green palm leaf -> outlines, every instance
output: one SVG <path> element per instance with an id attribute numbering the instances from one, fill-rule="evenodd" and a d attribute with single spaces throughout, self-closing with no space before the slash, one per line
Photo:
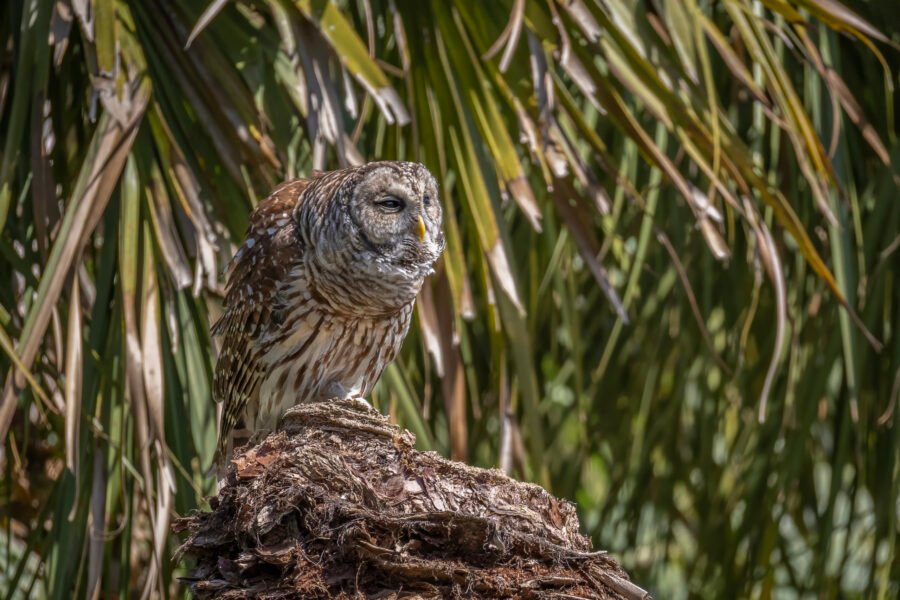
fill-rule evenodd
<path id="1" fill-rule="evenodd" d="M 167 524 L 173 515 L 201 506 L 214 487 L 208 470 L 216 438 L 216 409 L 209 386 L 216 350 L 208 332 L 221 307 L 223 266 L 241 241 L 249 212 L 279 180 L 376 158 L 423 161 L 439 179 L 446 216 L 447 252 L 423 297 L 403 354 L 382 379 L 372 399 L 431 448 L 481 465 L 500 466 L 575 500 L 597 545 L 614 551 L 636 579 L 662 597 L 784 594 L 893 597 L 900 585 L 895 504 L 900 481 L 898 304 L 896 300 L 898 148 L 893 88 L 900 24 L 888 0 L 842 4 L 834 0 L 498 0 L 493 2 L 386 0 L 77 0 L 25 0 L 0 7 L 0 430 L 5 441 L 0 459 L 0 596 L 182 595 Z"/>

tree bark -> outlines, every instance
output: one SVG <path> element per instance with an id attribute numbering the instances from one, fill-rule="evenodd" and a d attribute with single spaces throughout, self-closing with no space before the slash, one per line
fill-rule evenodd
<path id="1" fill-rule="evenodd" d="M 211 500 L 212 512 L 195 512 L 176 521 L 174 530 L 188 534 L 176 557 L 193 556 L 192 574 L 186 580 L 196 598 L 609 598 L 633 600 L 650 596 L 631 582 L 618 563 L 603 552 L 592 552 L 590 540 L 581 534 L 574 505 L 558 500 L 538 486 L 515 481 L 497 470 L 485 470 L 445 459 L 432 452 L 415 451 L 413 435 L 390 424 L 385 417 L 360 402 L 354 400 L 296 406 L 285 416 L 282 429 L 256 445 L 237 449 L 219 495 Z"/>

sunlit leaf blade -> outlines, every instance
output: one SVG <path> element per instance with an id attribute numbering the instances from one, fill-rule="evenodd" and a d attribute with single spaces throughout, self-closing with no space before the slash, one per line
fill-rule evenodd
<path id="1" fill-rule="evenodd" d="M 324 0 L 297 0 L 297 4 L 307 17 L 311 18 L 319 27 L 325 37 L 331 43 L 342 62 L 359 80 L 375 99 L 389 123 L 396 122 L 401 125 L 408 123 L 409 119 L 408 113 L 396 91 L 392 87 L 381 69 L 368 54 L 365 46 L 353 28 L 335 4 Z"/>
<path id="2" fill-rule="evenodd" d="M 584 529 L 656 597 L 894 597 L 900 585 L 896 501 L 900 487 L 900 310 L 896 295 L 900 224 L 894 86 L 900 31 L 893 0 L 721 0 L 426 0 L 26 0 L 0 3 L 0 426 L 0 594 L 15 597 L 184 597 L 185 567 L 169 559 L 178 543 L 168 532 L 169 518 L 203 506 L 216 487 L 210 472 L 219 410 L 209 391 L 217 351 L 208 328 L 222 311 L 223 268 L 243 239 L 250 211 L 282 180 L 375 159 L 422 161 L 438 179 L 447 247 L 424 291 L 407 342 L 372 394 L 372 404 L 415 433 L 419 446 L 532 480 L 577 503 Z"/>

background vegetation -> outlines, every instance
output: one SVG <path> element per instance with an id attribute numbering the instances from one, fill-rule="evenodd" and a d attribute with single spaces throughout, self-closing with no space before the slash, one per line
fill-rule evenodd
<path id="1" fill-rule="evenodd" d="M 448 249 L 438 273 L 424 291 L 402 358 L 384 375 L 373 401 L 417 434 L 419 445 L 483 466 L 499 466 L 577 502 L 587 531 L 658 597 L 896 597 L 900 591 L 897 545 L 900 462 L 898 254 L 900 222 L 895 84 L 900 22 L 894 0 L 839 3 L 834 0 L 499 0 L 495 2 L 391 0 L 14 0 L 0 5 L 0 430 L 0 593 L 7 597 L 181 596 L 168 528 L 171 515 L 202 506 L 214 487 L 207 470 L 216 437 L 216 408 L 209 396 L 215 349 L 207 331 L 221 304 L 223 266 L 242 237 L 249 210 L 280 180 L 374 158 L 421 160 L 436 174 L 443 188 Z"/>

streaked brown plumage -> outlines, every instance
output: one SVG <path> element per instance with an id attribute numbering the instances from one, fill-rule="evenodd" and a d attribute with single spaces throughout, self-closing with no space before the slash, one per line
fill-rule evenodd
<path id="1" fill-rule="evenodd" d="M 414 300 L 444 246 L 436 181 L 423 165 L 405 162 L 377 162 L 281 184 L 252 214 L 246 241 L 229 264 L 224 314 L 213 327 L 213 334 L 222 338 L 215 372 L 214 397 L 224 403 L 219 449 L 224 454 L 235 428 L 241 421 L 250 435 L 274 429 L 285 410 L 298 403 L 368 395 L 386 365 L 396 356 L 409 327 Z"/>

